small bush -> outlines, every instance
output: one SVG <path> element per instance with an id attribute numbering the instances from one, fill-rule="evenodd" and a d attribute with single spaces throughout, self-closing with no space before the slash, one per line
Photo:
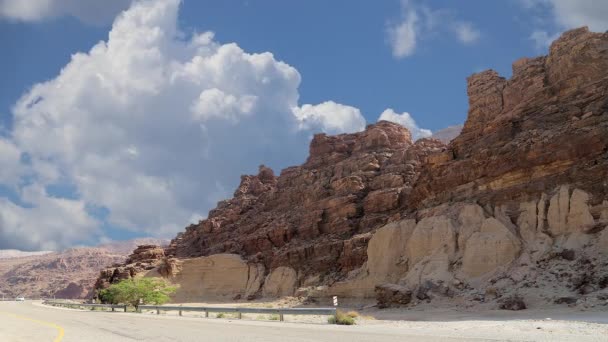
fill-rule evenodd
<path id="1" fill-rule="evenodd" d="M 270 314 L 269 320 L 273 321 L 277 321 L 280 320 L 280 316 L 277 314 L 272 314 L 271 316 Z"/>
<path id="2" fill-rule="evenodd" d="M 327 319 L 329 324 L 348 325 L 354 325 L 355 323 L 355 319 L 347 314 L 339 310 L 338 309 L 336 316 L 331 316 Z"/>
<path id="3" fill-rule="evenodd" d="M 218 313 L 216 316 L 216 318 L 224 318 L 226 317 L 225 313 Z"/>

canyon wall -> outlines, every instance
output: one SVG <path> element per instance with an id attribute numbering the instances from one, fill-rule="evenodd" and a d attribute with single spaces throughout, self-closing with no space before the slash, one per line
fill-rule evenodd
<path id="1" fill-rule="evenodd" d="M 140 264 L 129 262 L 119 267 L 102 271 L 97 288 L 136 274 L 166 277 L 183 286 L 175 301 L 192 301 L 213 297 L 249 298 L 294 295 L 315 298 L 336 295 L 354 298 L 377 297 L 383 306 L 444 298 L 460 298 L 467 302 L 497 300 L 524 293 L 533 301 L 592 303 L 608 299 L 608 72 L 608 33 L 593 33 L 584 28 L 566 32 L 551 45 L 549 55 L 514 62 L 512 78 L 506 79 L 489 70 L 468 77 L 469 114 L 461 133 L 447 145 L 437 139 L 412 140 L 409 132 L 397 124 L 381 121 L 359 133 L 330 136 L 319 134 L 312 139 L 309 159 L 302 165 L 284 169 L 278 176 L 262 165 L 257 175 L 243 176 L 233 198 L 219 203 L 204 220 L 180 233 L 159 257 Z"/>

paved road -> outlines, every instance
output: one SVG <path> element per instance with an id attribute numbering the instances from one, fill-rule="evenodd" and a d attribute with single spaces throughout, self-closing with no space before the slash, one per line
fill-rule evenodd
<path id="1" fill-rule="evenodd" d="M 608 325 L 577 322 L 524 320 L 510 322 L 496 321 L 440 322 L 378 322 L 367 325 L 349 326 L 340 326 L 325 324 L 316 324 L 218 319 L 193 317 L 162 316 L 131 313 L 76 310 L 43 306 L 38 302 L 0 302 L 0 342 L 41 341 L 66 342 L 127 341 L 262 341 L 275 342 L 294 341 L 298 342 L 311 341 L 351 342 L 368 341 L 390 342 L 395 341 L 405 342 L 410 341 L 502 341 L 608 341 Z"/>
<path id="2" fill-rule="evenodd" d="M 375 326 L 338 326 L 326 324 L 309 324 L 211 319 L 184 317 L 146 315 L 131 313 L 89 311 L 47 307 L 31 302 L 0 302 L 0 341 L 14 342 L 27 341 L 80 342 L 104 341 L 245 341 L 329 341 L 333 342 L 342 341 L 354 342 L 363 341 L 470 341 L 470 338 L 453 339 L 448 337 L 423 337 L 409 334 L 403 329 Z"/>

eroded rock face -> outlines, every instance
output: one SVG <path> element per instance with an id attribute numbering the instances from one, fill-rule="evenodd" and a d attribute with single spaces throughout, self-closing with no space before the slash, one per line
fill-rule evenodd
<path id="1" fill-rule="evenodd" d="M 167 279 L 179 286 L 173 298 L 174 302 L 200 302 L 205 300 L 222 299 L 232 299 L 236 297 L 245 297 L 257 293 L 260 287 L 259 278 L 264 275 L 264 270 L 259 268 L 255 265 L 248 265 L 239 255 L 229 254 L 218 254 L 205 257 L 182 259 L 179 272 Z M 148 276 L 156 276 L 153 270 Z"/>
<path id="2" fill-rule="evenodd" d="M 589 194 L 579 189 L 574 189 L 570 198 L 570 203 L 567 220 L 568 226 L 575 231 L 583 232 L 587 232 L 593 229 L 595 225 L 595 221 L 590 212 L 588 204 L 589 200 Z"/>
<path id="3" fill-rule="evenodd" d="M 289 267 L 282 266 L 275 269 L 270 272 L 265 281 L 264 286 L 262 291 L 264 296 L 269 297 L 274 297 L 293 296 L 297 282 L 297 274 L 295 270 Z"/>
<path id="4" fill-rule="evenodd" d="M 495 270 L 499 267 L 506 265 L 511 262 L 519 255 L 521 248 L 521 241 L 500 222 L 494 218 L 487 218 L 483 223 L 479 231 L 472 234 L 466 242 L 463 258 L 462 271 L 472 277 L 479 276 Z"/>
<path id="5" fill-rule="evenodd" d="M 567 221 L 569 209 L 569 191 L 568 186 L 562 185 L 557 193 L 552 196 L 549 204 L 547 218 L 550 232 L 554 235 L 560 235 L 569 232 L 572 227 L 569 226 Z"/>
<path id="6" fill-rule="evenodd" d="M 408 264 L 407 253 L 408 249 L 407 244 L 416 226 L 416 221 L 412 219 L 393 222 L 377 230 L 370 240 L 367 250 L 368 260 L 366 265 L 368 274 L 379 282 L 396 282 L 408 272 Z"/>
<path id="7" fill-rule="evenodd" d="M 453 201 L 466 201 L 474 198 L 482 207 L 508 201 L 522 202 L 525 197 L 537 197 L 542 191 L 550 191 L 561 185 L 580 189 L 593 194 L 592 205 L 608 195 L 608 186 L 605 182 L 608 166 L 606 151 L 608 144 L 608 81 L 606 73 L 608 66 L 606 47 L 608 34 L 590 32 L 585 28 L 567 32 L 552 44 L 549 56 L 520 60 L 513 65 L 513 76 L 508 80 L 491 71 L 476 74 L 468 78 L 469 114 L 461 134 L 450 143 L 447 151 L 450 159 L 438 164 L 426 165 L 408 198 L 408 205 L 413 208 L 423 208 Z"/>
<path id="8" fill-rule="evenodd" d="M 410 267 L 419 262 L 423 257 L 439 254 L 445 255 L 449 258 L 453 258 L 456 250 L 456 231 L 450 218 L 443 216 L 432 216 L 421 220 L 416 226 L 407 244 L 407 249 Z"/>
<path id="9" fill-rule="evenodd" d="M 576 296 L 589 295 L 603 284 L 601 271 L 608 238 L 608 112 L 608 33 L 592 33 L 585 29 L 570 30 L 552 44 L 549 56 L 520 59 L 513 64 L 513 75 L 509 80 L 490 70 L 468 77 L 469 113 L 461 133 L 446 146 L 436 139 L 411 140 L 410 132 L 395 123 L 379 122 L 358 133 L 333 136 L 318 133 L 311 142 L 309 159 L 303 165 L 286 168 L 276 177 L 271 169 L 261 166 L 258 175 L 244 176 L 232 199 L 220 202 L 207 219 L 186 228 L 164 252 L 166 258 L 178 260 L 206 258 L 225 253 L 240 255 L 238 286 L 230 290 L 246 297 L 294 295 L 365 297 L 398 298 L 379 286 L 389 284 L 413 291 L 412 301 L 458 296 L 472 301 L 509 299 L 515 290 L 530 290 L 557 283 L 565 293 L 574 290 L 564 284 L 578 284 Z M 112 270 L 112 279 L 133 276 L 139 269 L 125 264 Z M 561 250 L 573 250 L 576 260 L 550 257 Z M 165 262 L 162 275 L 176 278 L 173 264 Z M 578 263 L 579 267 L 567 272 L 566 262 Z M 494 291 L 486 291 L 489 283 Z"/>
<path id="10" fill-rule="evenodd" d="M 446 146 L 437 140 L 423 139 L 414 143 L 408 130 L 397 124 L 382 121 L 370 126 L 363 132 L 336 136 L 316 135 L 310 144 L 310 155 L 305 165 L 284 169 L 277 178 L 268 167 L 261 167 L 257 176 L 243 176 L 234 198 L 219 203 L 217 208 L 210 211 L 208 219 L 189 227 L 173 241 L 167 254 L 180 258 L 226 253 L 241 254 L 249 263 L 262 263 L 267 270 L 290 266 L 303 278 L 315 274 L 327 274 L 338 277 L 363 265 L 367 258 L 366 249 L 372 231 L 392 220 L 400 217 L 406 197 L 419 174 L 419 169 L 429 155 L 444 150 Z"/>

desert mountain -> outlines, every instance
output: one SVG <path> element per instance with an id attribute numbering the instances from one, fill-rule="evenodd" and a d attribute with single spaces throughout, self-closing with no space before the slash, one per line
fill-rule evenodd
<path id="1" fill-rule="evenodd" d="M 507 80 L 491 69 L 468 77 L 469 112 L 461 133 L 447 145 L 436 139 L 420 139 L 414 143 L 406 128 L 389 122 L 378 122 L 362 132 L 332 136 L 317 134 L 311 142 L 309 159 L 302 165 L 286 168 L 277 177 L 271 169 L 261 166 L 258 174 L 243 176 L 233 198 L 219 203 L 202 222 L 189 226 L 164 249 L 148 245 L 136 250 L 123 265 L 103 270 L 96 286 L 100 289 L 115 281 L 141 274 L 166 277 L 181 286 L 174 301 L 192 301 L 221 296 L 242 297 L 299 295 L 312 298 L 336 295 L 353 298 L 377 298 L 382 305 L 444 299 L 467 303 L 499 301 L 509 308 L 508 298 L 524 298 L 527 303 L 604 303 L 608 296 L 608 84 L 608 33 L 593 33 L 583 28 L 566 32 L 552 44 L 548 56 L 520 59 L 513 64 L 513 76 Z"/>
<path id="2" fill-rule="evenodd" d="M 88 247 L 74 248 L 59 252 L 23 252 L 19 251 L 7 253 L 0 253 L 11 257 L 0 258 L 0 294 L 6 298 L 13 298 L 21 295 L 31 298 L 47 297 L 66 298 L 85 298 L 91 291 L 100 269 L 125 261 L 128 254 L 140 244 L 163 244 L 167 241 L 156 239 L 145 238 L 132 240 L 114 242 L 95 247 Z"/>

